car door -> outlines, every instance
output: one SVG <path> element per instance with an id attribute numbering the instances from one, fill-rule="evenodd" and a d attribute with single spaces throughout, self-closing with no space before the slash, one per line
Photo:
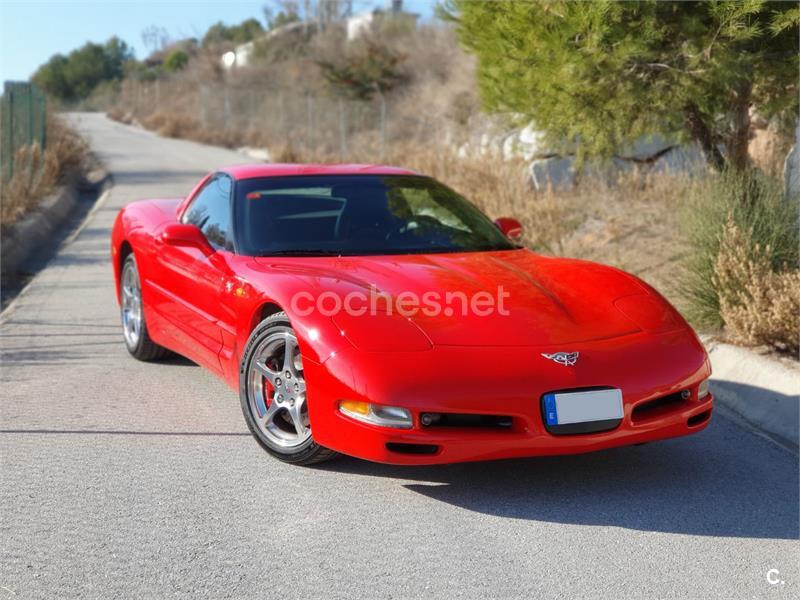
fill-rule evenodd
<path id="1" fill-rule="evenodd" d="M 233 250 L 231 222 L 232 180 L 227 174 L 217 174 L 208 180 L 188 206 L 181 219 L 183 223 L 197 225 L 215 252 L 210 254 L 197 247 L 162 244 L 157 255 L 164 275 L 159 281 L 168 300 L 167 317 L 176 329 L 176 336 L 184 354 L 201 364 L 220 373 L 221 368 L 218 356 L 223 342 L 220 322 L 223 316 L 220 298 L 231 274 L 228 264 L 228 258 Z"/>

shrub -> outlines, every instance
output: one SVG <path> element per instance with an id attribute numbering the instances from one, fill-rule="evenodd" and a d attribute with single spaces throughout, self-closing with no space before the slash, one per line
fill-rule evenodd
<path id="1" fill-rule="evenodd" d="M 729 217 L 722 236 L 719 253 L 715 262 L 713 281 L 720 303 L 720 315 L 725 324 L 728 337 L 733 341 L 747 345 L 765 345 L 795 354 L 800 350 L 800 329 L 798 321 L 800 314 L 800 271 L 784 269 L 777 272 L 773 270 L 770 248 L 756 245 Z"/>
<path id="2" fill-rule="evenodd" d="M 180 49 L 172 49 L 167 55 L 164 60 L 164 68 L 169 72 L 174 72 L 182 70 L 189 61 L 189 57 L 188 53 Z"/>
<path id="3" fill-rule="evenodd" d="M 399 67 L 405 58 L 384 45 L 372 40 L 360 42 L 333 63 L 323 59 L 317 63 L 334 94 L 358 100 L 371 100 L 376 94 L 385 94 L 405 78 Z"/>
<path id="4" fill-rule="evenodd" d="M 721 296 L 729 302 L 741 289 L 736 269 L 730 271 L 731 253 L 737 253 L 741 262 L 753 261 L 754 273 L 760 273 L 768 266 L 770 273 L 781 273 L 798 268 L 798 206 L 796 200 L 785 200 L 779 182 L 754 171 L 743 173 L 727 172 L 696 184 L 691 190 L 682 221 L 690 248 L 685 260 L 685 274 L 680 288 L 688 303 L 687 310 L 689 318 L 697 325 L 718 330 L 727 324 L 721 305 Z M 723 241 L 729 233 L 730 226 L 734 226 L 743 234 L 737 246 L 726 248 L 723 263 L 719 263 Z M 717 268 L 726 268 L 725 274 L 718 274 Z M 736 289 L 720 289 L 729 283 Z"/>
<path id="5" fill-rule="evenodd" d="M 257 19 L 250 18 L 237 25 L 227 26 L 221 21 L 211 26 L 206 32 L 202 39 L 202 47 L 211 47 L 227 43 L 238 44 L 243 44 L 255 39 L 264 33 L 263 27 Z"/>
<path id="6" fill-rule="evenodd" d="M 198 137 L 203 131 L 200 123 L 195 119 L 187 114 L 164 111 L 160 111 L 147 116 L 142 122 L 145 127 L 154 131 L 165 137 L 178 138 L 198 139 Z"/>
<path id="7" fill-rule="evenodd" d="M 49 113 L 47 119 L 47 145 L 44 153 L 37 144 L 19 149 L 15 155 L 15 171 L 13 177 L 0 187 L 0 222 L 4 226 L 11 224 L 33 208 L 60 183 L 72 175 L 81 171 L 88 157 L 88 146 L 78 135 L 53 114 Z"/>

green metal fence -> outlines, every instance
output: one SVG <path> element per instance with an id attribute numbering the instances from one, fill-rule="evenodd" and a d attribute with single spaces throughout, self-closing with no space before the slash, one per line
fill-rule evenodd
<path id="1" fill-rule="evenodd" d="M 0 177 L 7 182 L 14 174 L 16 170 L 23 169 L 28 166 L 15 164 L 15 158 L 20 148 L 37 144 L 42 151 L 46 143 L 46 97 L 40 90 L 30 83 L 22 82 L 5 82 L 2 96 L 0 100 Z"/>

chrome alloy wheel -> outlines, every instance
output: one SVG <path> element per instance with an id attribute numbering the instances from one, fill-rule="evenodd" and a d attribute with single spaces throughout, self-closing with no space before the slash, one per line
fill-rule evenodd
<path id="1" fill-rule="evenodd" d="M 279 450 L 293 450 L 307 442 L 311 438 L 306 399 L 306 386 L 304 378 L 302 360 L 295 335 L 289 328 L 277 328 L 274 332 L 267 336 L 257 347 L 250 362 L 247 383 L 247 394 L 248 406 L 257 426 L 270 444 Z"/>
<path id="2" fill-rule="evenodd" d="M 142 311 L 141 288 L 135 262 L 131 261 L 127 261 L 124 266 L 121 289 L 122 295 L 122 322 L 124 335 L 127 343 L 130 348 L 135 348 L 139 341 L 141 335 L 143 318 Z"/>

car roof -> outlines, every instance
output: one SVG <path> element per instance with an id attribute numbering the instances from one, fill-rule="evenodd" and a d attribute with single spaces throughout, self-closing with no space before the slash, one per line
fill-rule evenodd
<path id="1" fill-rule="evenodd" d="M 249 164 L 230 166 L 219 170 L 226 173 L 237 180 L 277 176 L 316 175 L 419 175 L 413 171 L 401 168 L 366 164 L 301 164 L 279 163 L 264 163 L 260 164 Z"/>

